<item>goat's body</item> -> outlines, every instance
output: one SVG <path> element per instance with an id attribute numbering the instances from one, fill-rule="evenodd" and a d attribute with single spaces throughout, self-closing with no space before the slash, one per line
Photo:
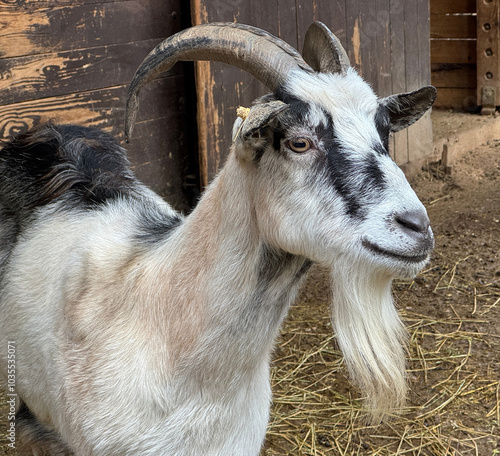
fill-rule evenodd
<path id="1" fill-rule="evenodd" d="M 233 167 L 230 162 L 194 213 L 183 224 L 159 197 L 141 198 L 150 192 L 137 183 L 129 183 L 130 190 L 101 202 L 98 209 L 85 210 L 68 203 L 75 195 L 35 208 L 26 222 L 14 229 L 22 243 L 2 242 L 2 253 L 10 264 L 0 283 L 2 312 L 1 339 L 15 340 L 18 363 L 16 392 L 46 429 L 56 429 L 77 454 L 253 455 L 258 452 L 266 429 L 270 396 L 268 358 L 275 335 L 309 263 L 302 258 L 273 251 L 256 237 L 251 216 L 244 222 L 232 219 L 233 207 L 220 207 L 220 201 L 237 205 L 245 204 L 245 198 L 221 198 L 226 174 Z M 163 220 L 165 232 L 157 234 L 162 241 L 144 235 L 146 214 L 155 214 L 149 221 L 149 228 Z M 165 243 L 169 220 L 174 226 Z M 238 180 L 244 188 L 244 176 Z M 4 239 L 15 237 L 7 232 Z M 33 385 L 32 378 L 41 379 Z"/>
<path id="2" fill-rule="evenodd" d="M 0 153 L 0 345 L 14 342 L 16 355 L 15 390 L 21 401 L 17 419 L 24 435 L 47 454 L 205 456 L 257 456 L 264 439 L 270 404 L 269 359 L 276 333 L 312 261 L 330 269 L 333 293 L 333 325 L 351 377 L 365 391 L 371 415 L 377 420 L 402 405 L 406 392 L 403 326 L 394 307 L 390 290 L 393 277 L 412 277 L 427 263 L 434 241 L 426 211 L 388 152 L 389 134 L 413 123 L 429 108 L 436 94 L 432 87 L 379 99 L 351 67 L 337 39 L 322 24 L 313 24 L 303 47 L 311 68 L 294 49 L 261 30 L 232 24 L 208 24 L 180 33 L 157 46 L 138 69 L 127 98 L 126 134 L 131 132 L 139 88 L 178 59 L 214 58 L 251 71 L 274 91 L 256 101 L 248 113 L 234 125 L 234 144 L 224 167 L 191 214 L 185 219 L 137 180 L 129 168 L 124 150 L 107 134 L 80 127 L 42 126 L 8 143 Z M 0 351 L 0 376 L 8 380 L 7 351 Z"/>

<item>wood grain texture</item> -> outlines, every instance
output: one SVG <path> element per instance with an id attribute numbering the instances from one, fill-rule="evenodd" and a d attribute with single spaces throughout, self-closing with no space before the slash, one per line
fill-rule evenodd
<path id="1" fill-rule="evenodd" d="M 477 84 L 476 73 L 476 65 L 470 64 L 432 64 L 431 71 L 431 83 L 438 88 L 446 87 L 449 88 L 468 88 L 475 89 Z"/>
<path id="2" fill-rule="evenodd" d="M 51 6 L 34 8 L 28 12 L 22 9 L 8 10 L 0 8 L 0 57 L 13 57 L 48 53 L 153 39 L 164 38 L 170 34 L 180 30 L 180 19 L 178 1 L 148 0 L 135 1 L 129 0 L 111 2 L 85 3 L 67 6 Z"/>
<path id="3" fill-rule="evenodd" d="M 431 53 L 431 62 L 438 64 L 476 64 L 476 40 L 437 40 L 433 39 L 430 41 Z"/>
<path id="4" fill-rule="evenodd" d="M 232 142 L 231 133 L 238 106 L 249 106 L 255 98 L 269 92 L 267 88 L 248 73 L 233 67 L 217 62 L 197 62 L 196 67 L 196 81 L 198 97 L 198 111 L 199 163 L 202 180 L 208 182 L 213 178 L 224 162 L 229 152 Z M 279 9 L 275 4 L 226 0 L 214 0 L 206 3 L 200 0 L 192 0 L 192 21 L 194 25 L 209 22 L 231 22 L 235 20 L 264 29 L 276 35 L 279 29 L 278 16 Z"/>
<path id="5" fill-rule="evenodd" d="M 411 21 L 415 24 L 416 33 L 417 39 L 416 43 L 412 43 L 414 50 L 408 49 L 408 54 L 412 56 L 418 55 L 418 66 L 415 70 L 412 65 L 408 65 L 408 62 L 415 62 L 417 59 L 410 58 L 407 62 L 407 68 L 410 67 L 411 71 L 415 71 L 414 75 L 410 79 L 407 75 L 407 88 L 410 90 L 415 90 L 424 85 L 430 84 L 431 80 L 430 67 L 430 51 L 429 40 L 430 32 L 429 9 L 429 4 L 428 0 L 416 0 L 414 4 L 417 10 L 411 9 L 411 13 L 415 19 Z M 419 162 L 433 151 L 432 134 L 432 125 L 430 116 L 430 112 L 426 112 L 419 121 L 410 126 L 407 130 L 408 138 L 408 162 Z M 409 31 L 409 36 L 412 36 L 410 29 Z M 413 2 L 407 2 L 408 5 Z"/>
<path id="6" fill-rule="evenodd" d="M 431 4 L 431 42 L 432 82 L 438 89 L 438 96 L 435 103 L 435 107 L 451 108 L 465 111 L 474 109 L 477 104 L 470 96 L 470 91 L 475 89 L 477 85 L 476 66 L 477 53 L 476 48 L 476 2 L 472 0 L 433 0 Z M 478 0 L 478 5 L 484 0 Z"/>
<path id="7" fill-rule="evenodd" d="M 475 38 L 476 34 L 476 17 L 471 15 L 431 15 L 431 38 Z"/>
<path id="8" fill-rule="evenodd" d="M 447 108 L 460 111 L 475 111 L 477 107 L 476 88 L 439 88 L 437 98 L 435 104 L 438 107 L 443 108 Z"/>
<path id="9" fill-rule="evenodd" d="M 471 14 L 476 12 L 476 0 L 432 0 L 430 3 L 430 10 L 431 14 L 438 15 L 445 15 L 451 13 L 458 13 L 460 14 L 471 13 Z"/>
<path id="10" fill-rule="evenodd" d="M 407 91 L 406 76 L 406 57 L 411 58 L 405 51 L 405 33 L 406 33 L 404 4 L 401 2 L 390 2 L 390 25 L 389 29 L 390 37 L 390 46 L 391 68 L 390 66 L 392 88 L 391 93 L 401 93 Z M 408 134 L 406 130 L 403 130 L 394 134 L 393 139 L 392 156 L 396 163 L 401 164 L 408 162 Z"/>
<path id="11" fill-rule="evenodd" d="M 101 88 L 103 84 L 112 86 L 129 83 L 141 61 L 160 40 L 156 39 L 143 41 L 47 54 L 39 54 L 28 56 L 0 59 L 0 103 L 5 104 L 69 93 L 76 88 L 80 91 L 84 91 Z M 180 65 L 176 65 L 169 71 L 168 75 L 180 74 L 182 70 Z"/>
<path id="12" fill-rule="evenodd" d="M 27 12 L 31 12 L 42 9 L 66 6 L 74 6 L 86 4 L 111 3 L 117 0 L 0 0 L 0 11 L 5 12 L 17 12 L 22 11 Z"/>

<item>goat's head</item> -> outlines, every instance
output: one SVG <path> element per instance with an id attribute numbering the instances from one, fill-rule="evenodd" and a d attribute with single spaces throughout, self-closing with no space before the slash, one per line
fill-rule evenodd
<path id="1" fill-rule="evenodd" d="M 126 136 L 131 132 L 141 87 L 180 60 L 214 60 L 229 63 L 249 71 L 271 89 L 272 93 L 257 100 L 245 120 L 238 119 L 233 128 L 235 157 L 252 175 L 252 194 L 260 234 L 269 245 L 311 259 L 329 267 L 332 272 L 333 316 L 338 340 L 353 378 L 367 393 L 370 407 L 376 417 L 400 405 L 405 397 L 404 353 L 402 325 L 391 301 L 390 286 L 393 277 L 412 277 L 427 263 L 434 241 L 425 209 L 388 153 L 389 135 L 417 121 L 432 105 L 437 91 L 430 85 L 413 92 L 379 98 L 350 65 L 346 54 L 336 37 L 323 24 L 315 22 L 309 29 L 305 39 L 303 57 L 284 42 L 258 29 L 238 24 L 208 24 L 188 29 L 166 40 L 151 52 L 139 69 L 131 85 L 127 102 Z"/>

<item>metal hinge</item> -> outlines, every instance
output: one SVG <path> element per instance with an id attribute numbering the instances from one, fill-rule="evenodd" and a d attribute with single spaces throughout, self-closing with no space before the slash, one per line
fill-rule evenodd
<path id="1" fill-rule="evenodd" d="M 487 115 L 494 114 L 495 110 L 496 88 L 489 86 L 483 86 L 481 93 L 481 104 L 482 108 L 481 111 L 481 115 Z"/>

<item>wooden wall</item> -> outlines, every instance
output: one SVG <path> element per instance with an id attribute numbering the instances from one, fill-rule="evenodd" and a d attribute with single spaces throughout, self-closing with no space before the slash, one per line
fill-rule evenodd
<path id="1" fill-rule="evenodd" d="M 402 0 L 278 0 L 273 2 L 234 0 L 191 0 L 193 23 L 197 24 L 216 21 L 235 21 L 260 27 L 282 38 L 300 51 L 307 28 L 313 20 L 319 20 L 325 23 L 341 40 L 349 55 L 351 62 L 381 96 L 414 89 L 430 83 L 429 8 L 427 0 L 406 1 Z M 201 165 L 204 175 L 205 182 L 211 179 L 223 163 L 231 143 L 230 133 L 238 105 L 248 106 L 254 98 L 268 91 L 263 85 L 242 71 L 222 64 L 201 62 L 196 65 L 197 90 L 199 98 L 198 113 Z M 420 159 L 432 151 L 432 134 L 430 118 L 427 114 L 423 119 L 409 129 L 397 134 L 393 144 L 393 151 L 397 163 L 401 164 Z"/>
<path id="2" fill-rule="evenodd" d="M 137 67 L 150 50 L 162 39 L 190 25 L 189 9 L 182 5 L 181 0 L 1 0 L 0 6 L 0 136 L 4 139 L 17 132 L 25 130 L 40 120 L 52 118 L 65 123 L 73 122 L 100 127 L 123 141 L 123 118 L 127 87 Z M 193 171 L 195 143 L 188 119 L 190 106 L 194 104 L 194 85 L 191 65 L 177 65 L 141 93 L 141 107 L 131 143 L 127 146 L 131 160 L 139 177 L 179 208 L 188 208 L 187 196 L 183 191 L 186 176 Z"/>
<path id="3" fill-rule="evenodd" d="M 476 0 L 430 0 L 431 16 L 431 56 L 432 84 L 438 88 L 438 95 L 435 106 L 460 110 L 475 110 L 477 105 L 476 88 Z"/>

